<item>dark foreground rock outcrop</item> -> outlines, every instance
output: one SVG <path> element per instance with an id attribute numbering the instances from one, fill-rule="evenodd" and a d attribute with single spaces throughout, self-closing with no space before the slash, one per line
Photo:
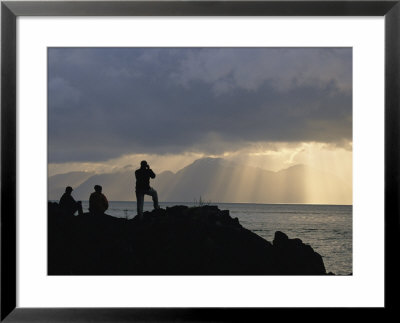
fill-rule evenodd
<path id="1" fill-rule="evenodd" d="M 145 218 L 140 221 L 136 219 L 128 220 L 105 215 L 100 217 L 87 214 L 80 216 L 66 216 L 60 210 L 57 203 L 49 203 L 48 224 L 48 275 L 55 275 L 323 275 L 327 273 L 321 256 L 299 239 L 290 239 L 282 232 L 277 231 L 272 244 L 254 233 L 242 227 L 237 218 L 233 219 L 227 211 L 220 211 L 217 206 L 206 206 L 189 208 L 185 206 L 177 206 L 145 213 Z"/>

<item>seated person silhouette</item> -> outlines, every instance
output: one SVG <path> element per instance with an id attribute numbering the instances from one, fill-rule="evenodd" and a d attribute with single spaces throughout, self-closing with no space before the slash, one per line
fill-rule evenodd
<path id="1" fill-rule="evenodd" d="M 147 161 L 142 161 L 140 169 L 135 171 L 136 183 L 136 187 L 137 209 L 138 216 L 140 219 L 143 217 L 143 213 L 144 195 L 148 195 L 152 197 L 154 209 L 159 209 L 158 198 L 157 191 L 150 187 L 150 178 L 154 179 L 156 175 L 150 168 Z"/>
<path id="2" fill-rule="evenodd" d="M 73 190 L 71 186 L 67 186 L 65 190 L 65 192 L 62 196 L 59 201 L 59 205 L 62 210 L 63 210 L 65 214 L 73 216 L 77 210 L 78 211 L 78 215 L 82 215 L 83 213 L 81 201 L 75 201 L 71 194 Z"/>
<path id="3" fill-rule="evenodd" d="M 94 186 L 95 191 L 90 195 L 89 202 L 89 210 L 91 214 L 96 215 L 103 215 L 106 210 L 107 210 L 109 205 L 107 199 L 103 193 L 102 195 L 102 188 L 99 184 Z"/>

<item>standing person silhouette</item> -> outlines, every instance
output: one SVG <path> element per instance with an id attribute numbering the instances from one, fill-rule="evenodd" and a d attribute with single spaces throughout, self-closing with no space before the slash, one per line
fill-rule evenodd
<path id="1" fill-rule="evenodd" d="M 150 168 L 146 160 L 141 162 L 140 169 L 135 171 L 136 182 L 136 186 L 135 191 L 136 189 L 137 208 L 137 212 L 140 219 L 143 217 L 143 213 L 144 195 L 148 195 L 152 197 L 154 209 L 159 209 L 158 198 L 157 191 L 150 187 L 150 178 L 154 179 L 156 175 Z"/>

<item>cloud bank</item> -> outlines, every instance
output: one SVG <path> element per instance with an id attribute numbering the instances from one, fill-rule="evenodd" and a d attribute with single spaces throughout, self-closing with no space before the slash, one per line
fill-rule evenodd
<path id="1" fill-rule="evenodd" d="M 236 151 L 258 142 L 318 142 L 342 146 L 352 140 L 352 53 L 350 48 L 50 48 L 48 54 L 49 163 L 76 162 L 98 162 L 128 154 L 180 154 L 188 152 L 207 154 L 221 154 L 225 151 Z"/>

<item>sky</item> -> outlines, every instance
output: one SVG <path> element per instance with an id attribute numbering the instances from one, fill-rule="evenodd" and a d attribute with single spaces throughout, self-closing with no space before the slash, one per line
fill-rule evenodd
<path id="1" fill-rule="evenodd" d="M 306 164 L 321 170 L 331 172 L 351 184 L 352 168 L 352 48 L 48 48 L 48 109 L 49 175 L 74 171 L 110 172 L 132 165 L 136 168 L 142 159 L 146 159 L 159 172 L 165 170 L 176 171 L 199 158 L 210 156 L 217 157 L 276 171 L 298 164 Z"/>

